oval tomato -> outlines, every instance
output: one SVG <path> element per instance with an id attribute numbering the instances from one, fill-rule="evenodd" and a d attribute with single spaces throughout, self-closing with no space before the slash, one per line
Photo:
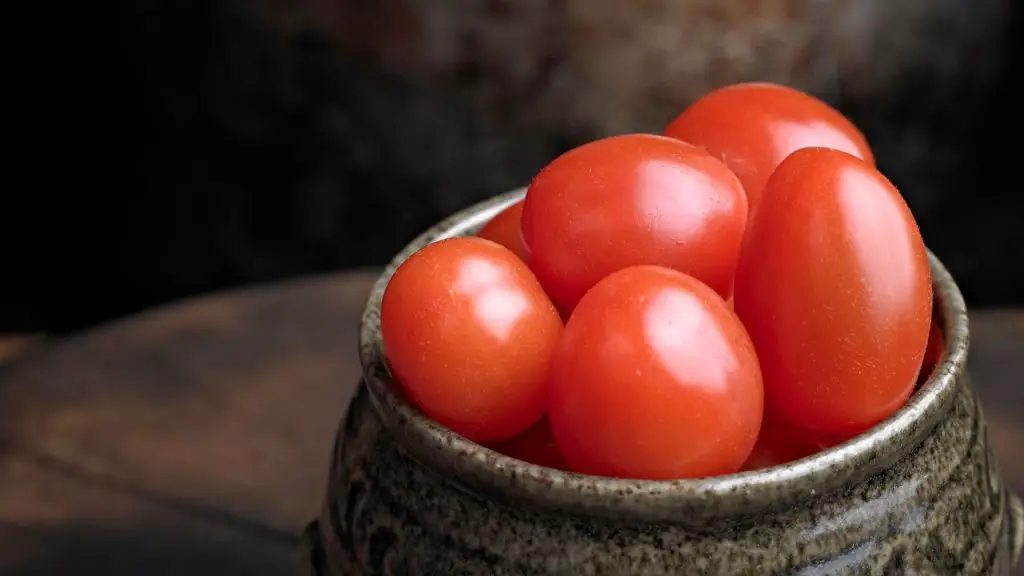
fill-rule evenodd
<path id="1" fill-rule="evenodd" d="M 481 238 L 457 238 L 433 243 L 416 252 L 396 270 L 383 295 L 380 323 L 384 347 L 390 370 L 411 399 L 423 412 L 472 441 L 499 441 L 517 435 L 539 420 L 546 410 L 548 367 L 562 331 L 561 318 L 526 265 L 508 249 Z"/>
<path id="2" fill-rule="evenodd" d="M 493 449 L 505 455 L 530 463 L 550 468 L 564 470 L 568 468 L 552 433 L 549 420 L 545 417 L 525 432 L 509 440 L 495 445 Z"/>
<path id="3" fill-rule="evenodd" d="M 524 203 L 520 201 L 507 208 L 492 219 L 481 229 L 477 236 L 493 241 L 509 249 L 524 261 L 526 261 L 526 250 L 522 240 L 521 225 L 521 219 Z"/>
<path id="4" fill-rule="evenodd" d="M 904 200 L 890 182 L 869 164 L 844 152 L 822 148 L 800 149 L 781 163 L 766 185 L 761 201 L 748 226 L 736 274 L 734 307 L 755 344 L 761 364 L 767 401 L 790 421 L 813 431 L 841 437 L 859 433 L 894 413 L 910 396 L 924 355 L 932 308 L 931 280 L 926 252 L 917 226 Z"/>
<path id="5" fill-rule="evenodd" d="M 663 479 L 704 477 L 736 472 L 751 452 L 760 428 L 763 406 L 761 375 L 754 349 L 741 323 L 718 294 L 696 279 L 666 268 L 641 265 L 618 271 L 601 280 L 584 296 L 568 322 L 552 363 L 549 417 L 553 432 L 567 464 L 576 472 L 624 478 Z"/>
<path id="6" fill-rule="evenodd" d="M 842 150 L 873 164 L 874 156 L 864 136 L 848 119 L 825 102 L 796 89 L 771 83 L 756 82 L 729 85 L 710 92 L 693 103 L 666 128 L 665 135 L 702 147 L 721 160 L 739 177 L 746 191 L 752 213 L 765 182 L 777 166 L 792 152 L 804 147 L 826 147 Z"/>
<path id="7" fill-rule="evenodd" d="M 633 134 L 613 137 L 585 144 L 558 157 L 541 171 L 528 188 L 522 215 L 522 231 L 532 269 L 557 306 L 568 314 L 586 291 L 606 275 L 630 266 L 645 264 L 665 266 L 692 275 L 728 297 L 748 210 L 741 184 L 725 165 L 702 150 L 673 139 L 653 135 Z"/>

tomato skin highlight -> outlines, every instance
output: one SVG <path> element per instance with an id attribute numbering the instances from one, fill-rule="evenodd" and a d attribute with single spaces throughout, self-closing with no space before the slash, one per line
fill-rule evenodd
<path id="1" fill-rule="evenodd" d="M 911 212 L 894 186 L 871 165 L 844 152 L 823 148 L 804 148 L 785 159 L 767 182 L 760 204 L 749 222 L 737 269 L 734 297 L 735 311 L 743 321 L 758 351 L 768 403 L 787 419 L 804 428 L 835 438 L 857 435 L 893 414 L 908 398 L 914 387 L 927 343 L 932 307 L 932 286 L 926 250 Z"/>
<path id="2" fill-rule="evenodd" d="M 507 456 L 533 464 L 566 471 L 568 467 L 554 437 L 548 418 L 544 418 L 526 431 L 509 440 L 493 445 L 493 449 Z"/>
<path id="3" fill-rule="evenodd" d="M 667 126 L 663 134 L 704 148 L 715 157 L 721 159 L 740 179 L 746 191 L 751 213 L 757 203 L 765 183 L 777 166 L 792 152 L 804 147 L 827 147 L 847 152 L 874 165 L 874 156 L 863 134 L 842 114 L 825 102 L 806 93 L 786 86 L 763 82 L 750 82 L 730 85 L 711 91 L 694 102 Z"/>
<path id="4" fill-rule="evenodd" d="M 477 236 L 497 243 L 509 249 L 525 262 L 527 261 L 527 252 L 522 238 L 521 227 L 521 219 L 524 203 L 520 201 L 507 208 L 492 219 L 481 229 Z"/>
<path id="5" fill-rule="evenodd" d="M 583 297 L 566 326 L 552 365 L 549 417 L 556 440 L 571 471 L 593 475 L 641 479 L 699 478 L 736 472 L 749 455 L 756 440 L 763 412 L 763 390 L 755 350 L 741 323 L 718 294 L 694 278 L 663 267 L 638 266 L 620 270 L 601 280 Z"/>
<path id="6" fill-rule="evenodd" d="M 536 176 L 529 187 L 523 207 L 522 230 L 531 268 L 561 311 L 567 316 L 585 292 L 601 279 L 617 270 L 636 265 L 662 265 L 691 275 L 728 297 L 747 216 L 747 202 L 739 180 L 718 160 L 698 148 L 671 138 L 644 134 L 628 134 L 591 142 L 572 150 L 555 159 Z"/>
<path id="7" fill-rule="evenodd" d="M 548 393 L 547 372 L 563 328 L 560 316 L 526 265 L 509 250 L 488 240 L 471 237 L 445 240 L 428 245 L 410 257 L 396 271 L 384 292 L 381 308 L 381 333 L 390 371 L 414 404 L 441 424 L 476 442 L 494 442 L 511 438 L 537 422 L 545 413 Z"/>

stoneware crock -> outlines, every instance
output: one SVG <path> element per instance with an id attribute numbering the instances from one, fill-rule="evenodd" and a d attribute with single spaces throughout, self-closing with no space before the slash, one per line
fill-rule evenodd
<path id="1" fill-rule="evenodd" d="M 365 378 L 338 433 L 322 515 L 306 528 L 304 558 L 310 573 L 318 576 L 395 575 L 482 575 L 579 574 L 612 575 L 838 574 L 1007 575 L 1021 553 L 1023 512 L 1020 500 L 1005 488 L 988 440 L 985 421 L 965 368 L 969 339 L 967 312 L 959 289 L 940 262 L 931 255 L 937 310 L 949 346 L 939 367 L 902 410 L 867 433 L 817 455 L 777 468 L 702 480 L 639 481 L 581 476 L 520 462 L 470 442 L 427 419 L 406 401 L 385 367 L 379 331 L 379 308 L 383 291 L 394 267 L 423 245 L 439 239 L 470 234 L 525 193 L 519 189 L 463 211 L 423 234 L 398 255 L 374 286 L 361 321 L 360 352 Z"/>

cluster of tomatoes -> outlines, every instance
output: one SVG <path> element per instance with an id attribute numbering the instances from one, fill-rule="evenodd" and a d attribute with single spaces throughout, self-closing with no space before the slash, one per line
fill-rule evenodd
<path id="1" fill-rule="evenodd" d="M 589 142 L 554 159 L 531 182 L 524 200 L 498 215 L 474 237 L 453 238 L 427 245 L 399 266 L 382 297 L 381 330 L 390 370 L 411 400 L 427 415 L 465 437 L 524 461 L 585 474 L 640 479 L 698 478 L 772 466 L 803 457 L 869 429 L 902 406 L 940 351 L 932 325 L 932 287 L 927 255 L 917 225 L 899 192 L 875 167 L 873 155 L 862 134 L 834 108 L 803 92 L 774 84 L 750 83 L 719 88 L 693 103 L 659 135 L 629 134 Z"/>

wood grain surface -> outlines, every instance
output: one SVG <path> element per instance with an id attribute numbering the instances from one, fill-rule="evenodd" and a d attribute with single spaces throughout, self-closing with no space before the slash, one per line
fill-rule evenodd
<path id="1" fill-rule="evenodd" d="M 0 574 L 49 575 L 77 574 L 134 575 L 285 575 L 298 573 L 298 532 L 319 507 L 333 435 L 359 374 L 356 350 L 357 319 L 375 272 L 353 272 L 217 295 L 154 311 L 59 342 L 50 342 L 0 367 Z M 1014 489 L 1024 495 L 1024 357 L 1024 310 L 975 313 L 971 362 L 976 385 L 985 405 L 1005 473 Z"/>

